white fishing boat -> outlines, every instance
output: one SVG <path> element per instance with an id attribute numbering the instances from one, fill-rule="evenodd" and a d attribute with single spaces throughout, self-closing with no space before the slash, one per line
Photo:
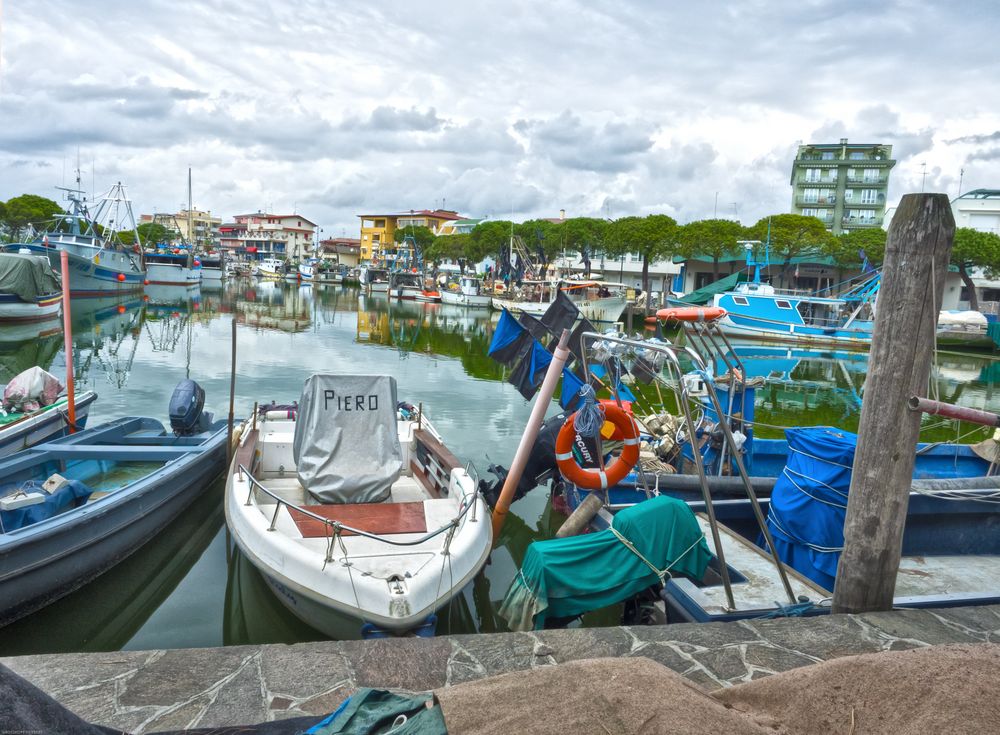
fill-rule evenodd
<path id="1" fill-rule="evenodd" d="M 275 258 L 263 258 L 257 265 L 257 273 L 262 277 L 280 280 L 284 277 L 285 269 L 285 264 L 283 260 Z"/>
<path id="2" fill-rule="evenodd" d="M 557 292 L 562 291 L 578 308 L 581 316 L 593 322 L 615 322 L 619 321 L 627 305 L 627 285 L 597 281 L 558 280 L 544 281 L 534 281 L 526 280 L 505 294 L 492 296 L 492 303 L 494 308 L 507 310 L 516 313 L 524 312 L 537 316 L 543 315 L 556 297 Z"/>
<path id="3" fill-rule="evenodd" d="M 478 277 L 462 275 L 456 279 L 449 279 L 448 283 L 439 291 L 443 303 L 474 308 L 491 308 L 491 296 L 483 292 L 482 281 Z"/>
<path id="4" fill-rule="evenodd" d="M 148 283 L 153 285 L 193 287 L 201 284 L 202 270 L 201 262 L 188 250 L 176 248 L 172 250 L 158 250 L 145 253 L 144 258 Z"/>
<path id="5" fill-rule="evenodd" d="M 300 403 L 292 407 L 262 409 L 255 429 L 245 432 L 229 473 L 225 499 L 226 522 L 238 547 L 263 576 L 278 599 L 301 620 L 332 638 L 433 631 L 435 612 L 449 603 L 483 567 L 491 547 L 492 533 L 488 511 L 468 473 L 450 453 L 426 418 L 409 404 L 397 404 L 395 379 L 387 376 L 314 375 L 307 379 Z"/>
<path id="6" fill-rule="evenodd" d="M 216 253 L 204 253 L 200 256 L 201 266 L 201 281 L 203 286 L 207 283 L 221 284 L 225 279 L 227 275 L 227 263 L 224 256 L 220 251 Z"/>
<path id="7" fill-rule="evenodd" d="M 377 293 L 388 293 L 389 289 L 389 269 L 367 266 L 362 266 L 359 272 L 359 281 L 362 287 L 368 294 Z"/>

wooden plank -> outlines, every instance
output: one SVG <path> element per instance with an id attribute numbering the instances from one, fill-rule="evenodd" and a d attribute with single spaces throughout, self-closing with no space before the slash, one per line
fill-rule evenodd
<path id="1" fill-rule="evenodd" d="M 359 530 L 382 535 L 413 533 L 427 533 L 427 528 L 423 502 L 406 502 L 402 503 L 340 504 L 307 505 L 302 508 L 330 520 L 335 520 Z M 292 518 L 304 538 L 326 537 L 332 534 L 332 529 L 322 522 L 292 508 L 288 508 Z M 345 531 L 343 536 L 356 535 Z"/>
<path id="2" fill-rule="evenodd" d="M 921 415 L 906 408 L 909 397 L 924 395 L 927 388 L 936 331 L 955 227 L 948 197 L 943 194 L 909 194 L 902 198 L 889 231 L 869 359 L 845 524 L 845 545 L 839 564 L 832 607 L 834 613 L 854 613 L 891 610 L 899 565 Z"/>
<path id="3" fill-rule="evenodd" d="M 244 443 L 239 445 L 235 456 L 235 468 L 242 466 L 253 472 L 254 470 L 253 463 L 255 459 L 256 448 L 259 436 L 259 430 L 255 428 L 250 430 L 249 435 Z"/>
<path id="4" fill-rule="evenodd" d="M 414 438 L 422 444 L 432 453 L 437 456 L 443 467 L 449 470 L 462 467 L 461 462 L 436 438 L 424 429 L 418 429 L 414 431 Z"/>
<path id="5" fill-rule="evenodd" d="M 442 494 L 437 483 L 431 479 L 420 464 L 414 460 L 411 460 L 410 470 L 413 476 L 424 488 L 428 492 L 432 498 L 441 498 Z"/>

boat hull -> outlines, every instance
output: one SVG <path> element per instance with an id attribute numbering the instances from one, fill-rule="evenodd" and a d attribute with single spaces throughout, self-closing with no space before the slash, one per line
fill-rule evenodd
<path id="1" fill-rule="evenodd" d="M 147 268 L 147 281 L 152 285 L 185 286 L 195 286 L 201 282 L 202 270 L 199 266 L 191 268 L 177 264 L 155 263 L 148 263 Z"/>
<path id="2" fill-rule="evenodd" d="M 589 300 L 574 301 L 582 317 L 592 322 L 607 322 L 611 323 L 619 321 L 627 305 L 627 299 L 623 297 L 609 297 Z M 513 313 L 526 313 L 536 316 L 544 315 L 550 305 L 550 302 L 539 302 L 521 301 L 492 297 L 493 308 L 506 309 Z"/>
<path id="3" fill-rule="evenodd" d="M 23 301 L 14 294 L 6 294 L 0 293 L 0 324 L 30 322 L 56 318 L 60 314 L 61 304 L 61 294 L 57 293 L 41 295 L 33 302 Z"/>
<path id="4" fill-rule="evenodd" d="M 490 308 L 492 300 L 490 296 L 481 294 L 476 295 L 444 290 L 440 294 L 442 303 L 471 308 Z"/>
<path id="5" fill-rule="evenodd" d="M 226 430 L 224 422 L 217 422 L 204 450 L 180 456 L 144 478 L 81 507 L 0 537 L 0 626 L 16 620 L 72 592 L 116 565 L 150 540 L 196 498 L 224 468 Z M 88 441 L 93 432 L 129 422 L 146 421 L 163 429 L 157 421 L 137 419 L 124 419 L 44 445 L 39 450 Z M 137 460 L 142 452 L 135 452 Z"/>
<path id="6" fill-rule="evenodd" d="M 141 291 L 144 285 L 146 274 L 138 264 L 136 258 L 126 251 L 104 249 L 93 246 L 76 243 L 64 246 L 68 254 L 71 297 L 96 297 Z M 33 243 L 14 246 L 21 249 L 28 248 L 33 254 L 47 257 L 55 273 L 61 273 L 61 248 L 57 242 L 48 247 Z"/>
<path id="7" fill-rule="evenodd" d="M 4 458 L 35 445 L 66 435 L 67 422 L 62 412 L 67 406 L 67 400 L 62 398 L 53 405 L 15 422 L 0 428 L 0 458 Z M 76 411 L 75 412 L 76 424 L 80 429 L 85 426 L 91 404 L 97 399 L 97 394 L 91 391 L 87 391 L 75 396 Z"/>

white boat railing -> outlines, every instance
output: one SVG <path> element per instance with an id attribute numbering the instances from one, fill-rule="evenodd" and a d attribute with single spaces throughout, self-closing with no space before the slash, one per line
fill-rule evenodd
<path id="1" fill-rule="evenodd" d="M 333 551 L 334 543 L 338 543 L 346 560 L 348 553 L 342 539 L 343 533 L 360 536 L 389 545 L 403 547 L 417 546 L 447 532 L 442 548 L 446 555 L 452 538 L 467 515 L 472 512 L 471 522 L 476 522 L 474 511 L 479 494 L 477 490 L 470 494 L 463 494 L 457 515 L 446 524 L 417 539 L 409 540 L 397 540 L 355 528 L 312 512 L 277 495 L 260 483 L 244 465 L 240 464 L 238 468 L 238 478 L 241 483 L 245 479 L 249 481 L 250 489 L 245 506 L 253 506 L 254 491 L 259 490 L 277 502 L 268 529 L 269 533 L 275 531 L 279 513 L 282 506 L 300 513 L 323 524 L 334 535 L 328 535 L 328 545 L 323 567 L 333 561 Z"/>

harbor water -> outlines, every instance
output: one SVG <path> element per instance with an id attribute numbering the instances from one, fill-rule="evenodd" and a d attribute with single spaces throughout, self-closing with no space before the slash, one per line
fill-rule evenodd
<path id="1" fill-rule="evenodd" d="M 532 407 L 505 380 L 505 370 L 486 355 L 496 315 L 447 305 L 390 301 L 384 296 L 367 297 L 351 288 L 245 281 L 214 290 L 153 287 L 128 300 L 82 300 L 73 302 L 74 362 L 78 390 L 94 389 L 100 396 L 90 409 L 89 426 L 126 415 L 147 415 L 165 421 L 169 398 L 177 382 L 190 376 L 206 390 L 206 408 L 220 418 L 228 414 L 231 319 L 237 320 L 236 416 L 247 416 L 255 403 L 297 401 L 304 381 L 312 372 L 385 373 L 397 378 L 399 399 L 423 407 L 453 453 L 484 475 L 490 462 L 509 464 Z M 55 652 L 195 647 L 317 640 L 323 638 L 287 612 L 226 537 L 220 480 L 171 526 L 112 571 L 57 603 L 2 630 L 0 655 Z M 856 431 L 867 358 L 864 352 L 809 352 L 784 346 L 736 344 L 748 374 L 766 379 L 757 392 L 757 436 L 779 436 L 783 425 L 828 425 Z M 506 628 L 496 613 L 530 541 L 550 537 L 563 519 L 551 510 L 544 487 L 515 502 L 487 569 L 439 616 L 438 633 L 495 632 Z M 995 411 L 1000 410 L 1000 363 L 988 356 L 940 353 L 932 373 L 931 395 L 944 401 Z M 57 323 L 0 330 L 0 383 L 37 364 L 62 377 L 65 373 L 62 331 Z M 975 441 L 986 437 L 984 429 L 924 417 L 923 441 Z M 616 625 L 621 610 L 608 608 L 585 617 L 583 625 Z"/>

